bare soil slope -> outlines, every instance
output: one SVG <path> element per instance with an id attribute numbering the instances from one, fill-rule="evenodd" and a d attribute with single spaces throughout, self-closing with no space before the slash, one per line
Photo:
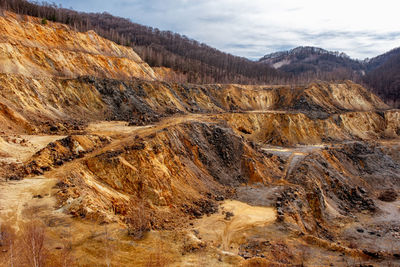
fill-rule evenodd
<path id="1" fill-rule="evenodd" d="M 60 248 L 66 240 L 70 243 L 73 265 L 90 266 L 111 264 L 117 266 L 162 266 L 167 263 L 172 266 L 244 266 L 290 265 L 296 264 L 348 266 L 352 261 L 377 266 L 398 262 L 400 241 L 398 234 L 400 175 L 400 110 L 391 110 L 377 97 L 362 87 L 350 81 L 339 83 L 318 82 L 303 86 L 192 85 L 159 81 L 151 69 L 131 50 L 100 38 L 94 32 L 78 33 L 63 25 L 51 23 L 45 25 L 38 19 L 7 13 L 1 17 L 0 78 L 0 223 L 11 225 L 20 235 L 23 223 L 37 218 L 47 226 L 47 250 L 56 258 L 63 255 Z M 10 260 L 10 248 L 3 244 L 2 257 Z M 143 230 L 144 236 L 138 240 L 127 234 Z"/>

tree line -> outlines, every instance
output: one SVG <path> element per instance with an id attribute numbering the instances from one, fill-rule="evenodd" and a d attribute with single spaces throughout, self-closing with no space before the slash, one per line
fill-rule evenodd
<path id="1" fill-rule="evenodd" d="M 128 19 L 117 17 L 107 13 L 91 13 L 79 12 L 48 3 L 29 2 L 24 0 L 0 0 L 0 7 L 20 14 L 44 18 L 50 21 L 63 23 L 69 25 L 75 29 L 84 32 L 90 30 L 96 31 L 99 35 L 122 45 L 131 46 L 143 60 L 153 67 L 168 67 L 179 73 L 183 73 L 187 78 L 187 82 L 196 83 L 281 83 L 289 80 L 290 76 L 271 67 L 223 52 L 182 35 L 168 31 L 162 31 L 158 29 L 134 23 Z"/>
<path id="2" fill-rule="evenodd" d="M 393 55 L 378 67 L 367 73 L 364 79 L 365 84 L 386 102 L 394 107 L 400 108 L 400 49 L 398 49 L 396 54 Z"/>
<path id="3" fill-rule="evenodd" d="M 119 44 L 132 47 L 144 61 L 153 67 L 167 67 L 177 73 L 177 81 L 201 84 L 214 83 L 263 84 L 294 84 L 299 83 L 304 84 L 315 80 L 338 81 L 349 79 L 362 84 L 376 93 L 389 103 L 399 105 L 399 89 L 400 79 L 398 74 L 400 57 L 396 51 L 392 51 L 385 57 L 377 57 L 380 67 L 373 69 L 367 69 L 367 74 L 363 77 L 357 70 L 358 66 L 344 65 L 332 56 L 311 64 L 286 65 L 283 69 L 276 70 L 271 66 L 222 52 L 205 44 L 176 33 L 165 31 L 135 23 L 128 19 L 119 17 L 106 13 L 86 13 L 64 8 L 53 3 L 41 2 L 31 2 L 24 0 L 0 0 L 0 8 L 24 15 L 28 15 L 69 25 L 76 30 L 83 32 L 94 30 L 101 36 Z"/>

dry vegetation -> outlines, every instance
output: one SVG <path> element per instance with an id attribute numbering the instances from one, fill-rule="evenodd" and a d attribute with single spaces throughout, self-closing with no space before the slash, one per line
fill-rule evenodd
<path id="1" fill-rule="evenodd" d="M 164 247 L 165 246 L 162 240 L 160 240 L 159 245 L 153 248 L 153 251 L 149 253 L 148 257 L 145 263 L 145 267 L 164 267 L 168 266 L 173 262 L 166 252 L 166 251 Z"/>
<path id="2" fill-rule="evenodd" d="M 39 17 L 44 25 L 50 21 L 60 22 L 71 26 L 81 31 L 95 30 L 98 34 L 119 44 L 133 47 L 140 57 L 152 67 L 160 67 L 157 72 L 167 81 L 199 83 L 205 84 L 210 83 L 272 84 L 297 83 L 302 84 L 317 80 L 341 81 L 347 79 L 363 83 L 395 108 L 399 106 L 399 79 L 398 74 L 400 57 L 398 48 L 363 63 L 356 60 L 352 60 L 330 55 L 324 55 L 320 58 L 305 62 L 290 64 L 281 69 L 276 70 L 266 64 L 262 64 L 228 54 L 204 44 L 175 33 L 137 24 L 127 19 L 113 16 L 107 13 L 85 13 L 58 7 L 54 4 L 45 3 L 34 3 L 23 0 L 0 0 L 0 7 L 17 13 Z M 313 57 L 307 53 L 295 55 L 300 58 Z M 366 75 L 362 76 L 360 70 L 366 71 Z"/>
<path id="3" fill-rule="evenodd" d="M 128 229 L 128 234 L 136 239 L 141 239 L 147 231 L 151 230 L 150 219 L 150 215 L 148 212 L 149 207 L 146 207 L 146 202 L 142 199 L 131 199 L 127 205 L 127 211 L 125 217 L 125 221 L 127 225 Z"/>
<path id="4" fill-rule="evenodd" d="M 18 226 L 18 232 L 13 228 L 16 226 L 8 222 L 1 224 L 0 236 L 1 262 L 5 264 L 0 266 L 18 266 L 41 267 L 47 266 L 62 267 L 72 266 L 76 263 L 72 255 L 72 243 L 67 239 L 61 240 L 62 246 L 57 247 L 56 250 L 51 250 L 50 245 L 50 241 L 48 237 L 47 228 L 40 219 L 33 219 Z"/>
<path id="5" fill-rule="evenodd" d="M 322 82 L 301 86 L 194 85 L 136 79 L 118 80 L 121 68 L 103 69 L 106 59 L 116 58 L 128 64 L 132 70 L 153 73 L 150 67 L 135 56 L 134 52 L 103 39 L 93 33 L 78 33 L 65 26 L 48 21 L 45 25 L 38 19 L 7 13 L 0 21 L 8 27 L 1 28 L 18 47 L 1 67 L 6 71 L 20 69 L 21 73 L 0 73 L 0 129 L 2 136 L 0 140 L 0 182 L 1 258 L 9 266 L 186 266 L 271 266 L 347 264 L 383 264 L 396 261 L 400 242 L 398 222 L 400 215 L 398 198 L 400 173 L 399 151 L 400 111 L 392 110 L 373 94 L 361 86 L 348 81 L 339 84 Z M 85 77 L 65 78 L 63 71 L 54 73 L 49 60 L 51 56 L 60 67 L 79 69 Z M 57 60 L 60 55 L 67 58 L 78 49 L 80 53 L 78 64 Z M 19 6 L 20 1 L 11 1 L 27 13 L 31 5 Z M 49 14 L 52 6 L 34 10 Z M 34 78 L 39 70 L 48 78 Z M 60 48 L 56 57 L 50 44 Z M 30 54 L 32 43 L 40 47 Z M 35 62 L 23 69 L 24 62 Z"/>

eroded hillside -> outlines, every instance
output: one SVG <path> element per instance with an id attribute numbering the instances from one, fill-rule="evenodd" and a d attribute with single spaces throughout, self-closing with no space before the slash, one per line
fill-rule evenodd
<path id="1" fill-rule="evenodd" d="M 1 133 L 0 146 L 0 222 L 23 236 L 25 223 L 41 221 L 46 229 L 46 246 L 50 258 L 65 259 L 65 241 L 71 266 L 166 266 L 255 266 L 286 265 L 347 266 L 358 262 L 375 266 L 399 262 L 400 174 L 400 111 L 391 109 L 368 90 L 350 81 L 339 83 L 320 82 L 302 86 L 195 85 L 163 82 L 132 50 L 98 37 L 94 32 L 78 33 L 66 26 L 8 13 L 0 18 L 2 40 L 0 86 Z M 1 256 L 5 266 L 16 259 L 9 243 L 3 242 Z"/>
<path id="2" fill-rule="evenodd" d="M 147 79 L 155 79 L 154 71 L 145 63 L 141 59 L 132 49 L 118 45 L 97 35 L 94 31 L 83 33 L 78 32 L 65 25 L 54 23 L 31 17 L 14 14 L 4 11 L 4 15 L 0 17 L 2 26 L 0 31 L 1 73 L 20 74 L 31 77 L 75 77 L 85 75 L 92 75 L 98 77 L 129 79 L 136 77 Z"/>

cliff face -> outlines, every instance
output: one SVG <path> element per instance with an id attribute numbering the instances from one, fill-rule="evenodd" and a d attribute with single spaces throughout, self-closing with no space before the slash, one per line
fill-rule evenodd
<path id="1" fill-rule="evenodd" d="M 139 80 L 129 81 L 90 77 L 81 77 L 74 79 L 63 79 L 55 77 L 43 78 L 34 78 L 19 74 L 0 74 L 0 100 L 10 112 L 3 112 L 3 121 L 14 130 L 23 132 L 28 130 L 45 131 L 45 127 L 35 127 L 49 121 L 55 124 L 71 123 L 75 121 L 87 121 L 107 119 L 118 120 L 125 120 L 137 124 L 156 121 L 163 117 L 175 114 L 193 113 L 219 113 L 228 112 L 281 111 L 281 113 L 296 113 L 300 112 L 310 117 L 323 119 L 334 113 L 337 114 L 350 111 L 367 111 L 384 110 L 388 108 L 381 100 L 360 86 L 350 82 L 339 84 L 318 83 L 307 86 L 294 88 L 281 86 L 206 85 L 202 86 Z M 20 125 L 14 125 L 17 117 L 24 122 L 18 123 L 24 125 L 22 131 Z M 8 130 L 5 126 L 3 131 Z"/>
<path id="2" fill-rule="evenodd" d="M 78 33 L 66 26 L 49 22 L 44 26 L 39 19 L 8 14 L 0 18 L 1 59 L 0 93 L 0 187 L 5 193 L 0 195 L 0 207 L 10 213 L 0 215 L 0 220 L 10 220 L 17 225 L 25 219 L 25 210 L 40 205 L 42 210 L 37 216 L 51 226 L 55 237 L 62 234 L 67 224 L 78 236 L 73 252 L 88 266 L 95 265 L 100 250 L 94 249 L 100 242 L 92 232 L 96 223 L 115 225 L 114 238 L 124 240 L 118 233 L 129 224 L 127 217 L 132 209 L 142 209 L 137 214 L 147 213 L 146 227 L 166 233 L 177 267 L 188 261 L 195 261 L 197 251 L 204 249 L 207 258 L 216 266 L 221 259 L 226 265 L 243 264 L 245 258 L 270 258 L 273 263 L 296 263 L 303 243 L 315 251 L 330 252 L 331 256 L 310 259 L 310 263 L 331 263 L 332 257 L 339 261 L 343 252 L 348 257 L 374 252 L 367 241 L 361 237 L 362 248 L 357 249 L 349 245 L 356 227 L 372 228 L 392 206 L 378 199 L 386 189 L 400 190 L 399 158 L 400 111 L 392 110 L 373 94 L 361 86 L 349 81 L 338 83 L 319 82 L 303 86 L 252 86 L 229 84 L 198 85 L 174 83 L 157 80 L 151 68 L 131 50 L 101 38 L 92 32 Z M 151 236 L 140 242 L 145 252 L 129 245 L 116 248 L 118 264 L 143 266 L 142 253 L 149 254 L 145 247 L 154 245 Z M 382 240 L 388 240 L 393 231 L 385 221 Z M 275 251 L 292 249 L 292 256 L 279 258 Z M 395 224 L 397 211 L 392 211 L 387 221 Z M 236 201 L 222 203 L 225 198 Z"/>
<path id="3" fill-rule="evenodd" d="M 298 144 L 308 144 L 312 145 L 330 142 L 340 142 L 354 140 L 374 140 L 388 138 L 397 138 L 399 125 L 396 118 L 400 113 L 397 111 L 383 113 L 373 112 L 350 112 L 337 115 L 336 114 L 323 119 L 313 119 L 302 113 L 282 113 L 278 114 L 270 113 L 240 114 L 226 114 L 223 117 L 237 132 L 256 142 L 280 146 L 294 146 Z"/>

